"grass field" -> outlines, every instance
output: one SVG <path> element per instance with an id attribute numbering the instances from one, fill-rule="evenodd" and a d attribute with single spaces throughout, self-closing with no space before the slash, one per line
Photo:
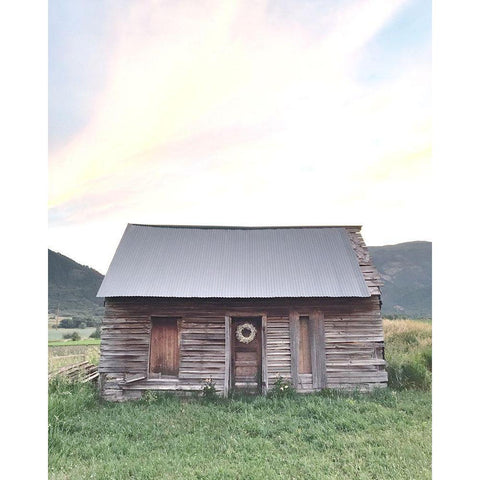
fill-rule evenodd
<path id="1" fill-rule="evenodd" d="M 432 378 L 432 326 L 431 321 L 403 320 L 384 320 L 385 348 L 385 357 L 387 361 L 390 387 L 397 389 L 410 388 L 430 389 Z"/>
<path id="2" fill-rule="evenodd" d="M 64 366 L 87 361 L 94 364 L 98 364 L 100 352 L 99 340 L 92 344 L 81 344 L 82 340 L 77 342 L 67 342 L 59 344 L 51 343 L 49 341 L 48 354 L 48 369 L 50 373 Z"/>
<path id="3" fill-rule="evenodd" d="M 387 389 L 369 394 L 341 394 L 332 392 L 288 398 L 270 398 L 258 397 L 208 401 L 201 398 L 182 399 L 166 395 L 149 395 L 141 401 L 116 404 L 100 401 L 94 385 L 68 385 L 52 381 L 49 388 L 49 478 L 54 479 L 232 479 L 431 479 L 431 322 L 395 321 L 385 322 L 386 356 L 396 373 L 397 390 Z M 48 347 L 52 349 L 83 348 L 78 347 Z"/>
<path id="4" fill-rule="evenodd" d="M 48 330 L 48 341 L 54 341 L 63 340 L 63 334 L 71 334 L 76 331 L 82 338 L 87 338 L 95 331 L 95 327 L 88 327 L 80 330 L 79 328 L 72 329 L 58 328 L 60 329 L 50 328 Z"/>
<path id="5" fill-rule="evenodd" d="M 280 399 L 259 397 L 255 398 L 209 402 L 199 399 L 183 400 L 168 396 L 121 404 L 99 403 L 94 386 L 84 385 L 52 388 L 49 405 L 49 478 L 54 479 L 198 479 L 383 479 L 431 479 L 431 400 L 429 392 L 405 391 L 397 393 L 389 390 L 366 395 L 317 395 Z"/>
<path id="6" fill-rule="evenodd" d="M 50 346 L 72 346 L 93 345 L 100 345 L 101 342 L 100 339 L 90 338 L 87 338 L 76 341 L 72 340 L 61 340 L 49 341 L 48 344 Z"/>

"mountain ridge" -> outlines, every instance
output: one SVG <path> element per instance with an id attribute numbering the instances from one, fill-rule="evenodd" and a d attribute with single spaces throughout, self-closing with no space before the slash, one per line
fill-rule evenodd
<path id="1" fill-rule="evenodd" d="M 413 241 L 390 245 L 368 247 L 373 263 L 376 267 L 384 283 L 381 288 L 382 296 L 382 314 L 387 315 L 409 317 L 422 317 L 431 318 L 432 314 L 432 243 L 427 241 Z"/>
<path id="2" fill-rule="evenodd" d="M 58 252 L 48 249 L 48 309 L 49 313 L 56 313 L 57 311 L 64 316 L 88 316 L 93 317 L 103 316 L 103 299 L 95 297 L 104 276 L 92 268 L 78 263 L 72 259 Z"/>

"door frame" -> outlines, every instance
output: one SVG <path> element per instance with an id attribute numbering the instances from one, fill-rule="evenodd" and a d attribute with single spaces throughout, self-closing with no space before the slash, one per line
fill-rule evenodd
<path id="1" fill-rule="evenodd" d="M 232 359 L 232 318 L 248 318 L 255 317 L 261 319 L 261 353 L 260 357 L 261 367 L 261 391 L 262 395 L 266 395 L 268 388 L 268 374 L 266 349 L 267 347 L 267 316 L 265 312 L 253 312 L 249 313 L 241 312 L 228 312 L 225 316 L 225 369 L 224 392 L 224 396 L 227 397 L 233 388 Z"/>
<path id="2" fill-rule="evenodd" d="M 312 310 L 291 310 L 289 314 L 290 332 L 291 366 L 292 383 L 295 389 L 298 388 L 298 380 L 299 376 L 298 369 L 299 345 L 299 316 L 309 316 L 309 325 L 310 345 L 312 368 L 312 385 L 314 391 L 322 390 L 327 387 L 326 362 L 326 351 L 324 315 L 322 311 L 316 309 Z"/>

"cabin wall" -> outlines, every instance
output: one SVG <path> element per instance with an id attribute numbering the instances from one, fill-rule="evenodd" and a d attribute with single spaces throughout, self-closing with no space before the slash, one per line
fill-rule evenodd
<path id="1" fill-rule="evenodd" d="M 118 401 L 139 398 L 144 390 L 160 390 L 192 392 L 201 390 L 204 379 L 212 377 L 219 393 L 227 393 L 229 377 L 229 341 L 225 342 L 226 317 L 249 316 L 263 316 L 266 320 L 264 361 L 266 365 L 265 389 L 271 389 L 278 375 L 293 382 L 299 392 L 308 392 L 323 388 L 356 388 L 369 389 L 375 386 L 385 386 L 387 378 L 383 356 L 383 333 L 379 295 L 368 298 L 346 299 L 261 299 L 241 300 L 219 299 L 208 300 L 190 299 L 130 298 L 110 298 L 105 301 L 105 316 L 102 329 L 101 356 L 99 368 L 101 393 L 104 399 Z M 148 379 L 148 372 L 151 320 L 152 316 L 179 318 L 180 361 L 178 378 Z M 292 314 L 308 315 L 318 323 L 318 336 L 313 348 L 324 356 L 311 361 L 317 361 L 318 377 L 311 374 L 297 374 L 294 343 L 296 339 L 295 331 L 292 327 Z"/>
<path id="2" fill-rule="evenodd" d="M 289 326 L 289 319 L 288 314 L 280 315 L 267 315 L 266 340 L 266 349 L 268 388 L 271 388 L 278 376 L 280 376 L 291 382 L 291 352 Z"/>
<path id="3" fill-rule="evenodd" d="M 225 318 L 217 312 L 200 311 L 165 305 L 154 301 L 139 302 L 132 299 L 123 299 L 116 301 L 109 300 L 105 302 L 105 315 L 102 329 L 101 356 L 99 371 L 102 378 L 101 387 L 103 397 L 108 400 L 118 400 L 139 398 L 143 390 L 194 391 L 201 389 L 205 378 L 213 377 L 219 391 L 223 388 L 225 373 Z M 178 379 L 148 379 L 148 367 L 152 316 L 159 317 L 175 317 L 180 319 L 179 329 L 180 333 L 180 362 Z"/>
<path id="4" fill-rule="evenodd" d="M 384 357 L 384 336 L 379 301 L 378 306 L 368 311 L 357 307 L 353 308 L 326 308 L 324 312 L 327 388 L 336 388 L 349 389 L 353 388 L 368 389 L 377 386 L 386 386 L 387 379 L 386 364 Z"/>

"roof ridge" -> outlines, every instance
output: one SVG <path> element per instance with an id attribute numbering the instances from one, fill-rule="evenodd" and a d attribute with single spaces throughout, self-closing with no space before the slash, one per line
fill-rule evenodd
<path id="1" fill-rule="evenodd" d="M 247 230 L 262 229 L 292 229 L 337 228 L 350 228 L 361 229 L 363 225 L 302 225 L 294 226 L 290 225 L 282 226 L 251 226 L 205 225 L 172 225 L 150 224 L 130 223 L 127 225 L 136 226 L 164 228 L 174 228 L 197 229 L 243 229 Z"/>

